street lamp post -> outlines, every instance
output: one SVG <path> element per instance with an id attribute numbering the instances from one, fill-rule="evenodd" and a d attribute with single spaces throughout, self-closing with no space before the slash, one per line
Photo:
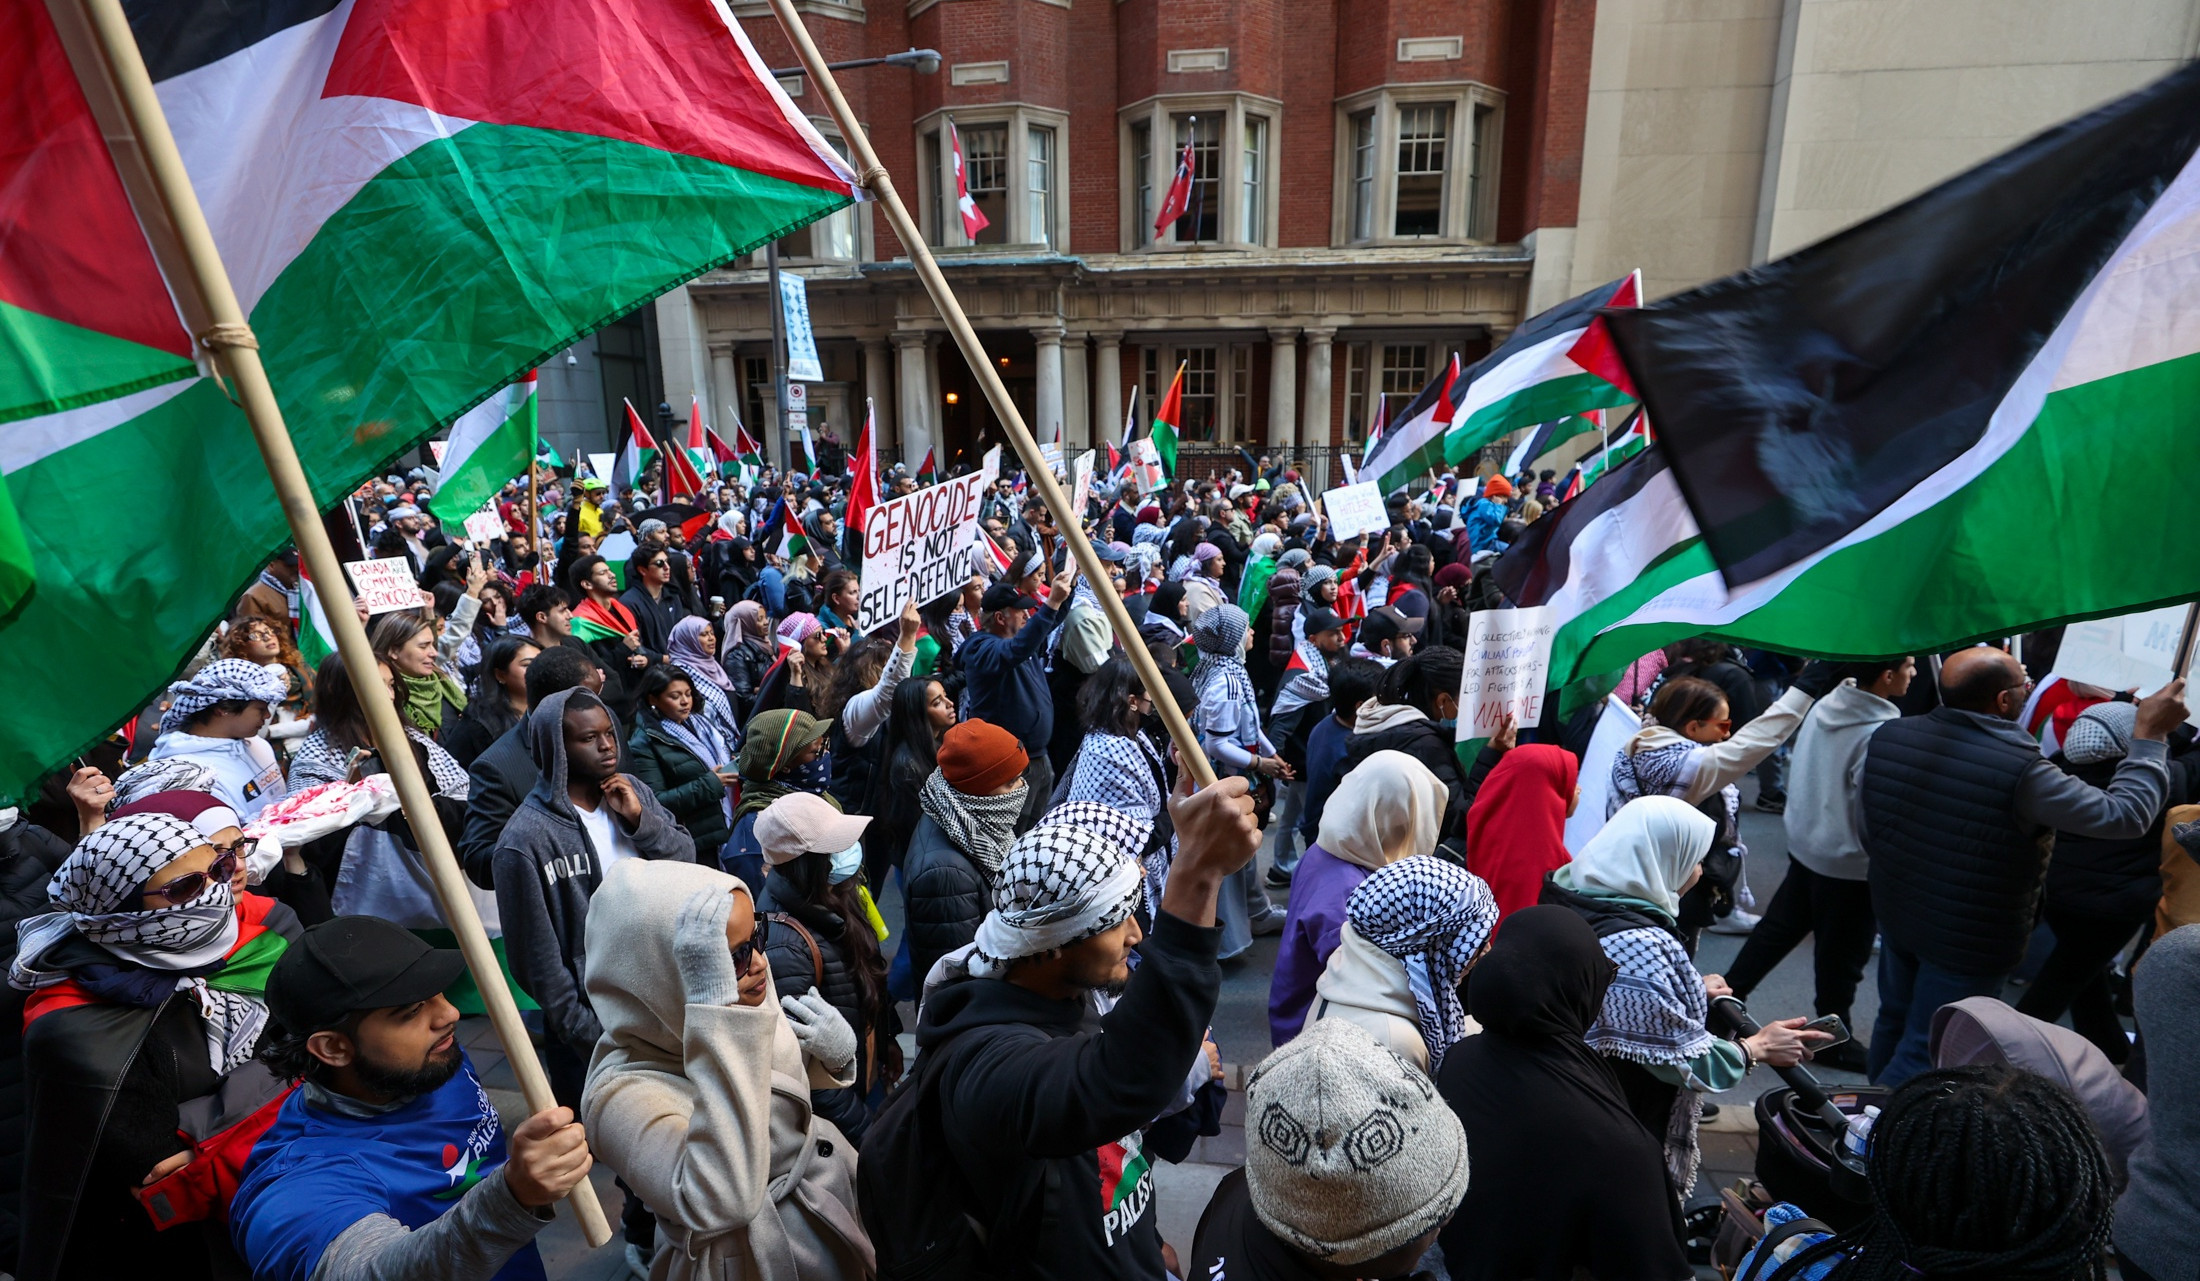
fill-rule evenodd
<path id="1" fill-rule="evenodd" d="M 787 375 L 787 337 L 778 244 L 776 239 L 767 244 L 765 251 L 772 335 L 771 366 L 782 459 L 791 469 L 793 431 L 789 421 L 790 412 Z M 906 67 L 918 74 L 936 74 L 941 64 L 941 56 L 936 50 L 912 48 L 902 52 L 827 64 L 829 70 L 836 71 L 881 65 Z M 804 74 L 804 67 L 771 69 L 770 73 L 775 79 Z"/>

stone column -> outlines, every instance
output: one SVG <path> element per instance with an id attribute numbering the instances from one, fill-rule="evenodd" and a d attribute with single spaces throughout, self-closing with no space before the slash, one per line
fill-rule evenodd
<path id="1" fill-rule="evenodd" d="M 927 335 L 921 331 L 897 330 L 890 336 L 897 353 L 900 438 L 903 454 L 914 456 L 917 465 L 921 465 L 924 453 L 934 442 Z"/>
<path id="2" fill-rule="evenodd" d="M 1269 452 L 1288 453 L 1295 448 L 1298 436 L 1296 402 L 1296 345 L 1299 329 L 1292 327 L 1277 327 L 1268 329 L 1272 342 L 1271 377 L 1266 447 Z"/>
<path id="3" fill-rule="evenodd" d="M 711 386 L 704 397 L 704 417 L 706 421 L 717 425 L 718 436 L 730 447 L 734 447 L 734 434 L 730 429 L 731 423 L 744 415 L 747 398 L 738 375 L 739 364 L 731 345 L 714 347 L 710 351 Z"/>
<path id="4" fill-rule="evenodd" d="M 1035 421 L 1029 425 L 1038 442 L 1067 441 L 1063 428 L 1065 403 L 1062 343 L 1065 330 L 1058 325 L 1032 329 L 1036 347 L 1036 387 Z"/>
<path id="5" fill-rule="evenodd" d="M 1332 368 L 1334 327 L 1308 327 L 1304 332 L 1307 347 L 1305 385 L 1302 407 L 1301 441 L 1311 447 L 1325 447 L 1331 443 Z"/>
<path id="6" fill-rule="evenodd" d="M 883 338 L 862 339 L 864 395 L 872 401 L 878 438 L 876 445 L 882 461 L 905 461 L 913 469 L 921 463 L 921 455 L 914 459 L 905 458 L 896 429 L 897 416 L 892 392 L 891 365 L 888 342 Z"/>
<path id="7" fill-rule="evenodd" d="M 1103 331 L 1093 334 L 1097 344 L 1094 379 L 1096 389 L 1094 419 L 1094 430 L 1099 439 L 1118 440 L 1124 413 L 1121 350 L 1122 333 L 1113 331 Z"/>
<path id="8" fill-rule="evenodd" d="M 1064 431 L 1069 447 L 1080 451 L 1094 445 L 1090 407 L 1088 344 L 1084 333 L 1072 333 L 1067 336 L 1062 352 L 1064 396 Z M 1104 467 L 1106 460 L 1102 458 L 1099 464 Z"/>

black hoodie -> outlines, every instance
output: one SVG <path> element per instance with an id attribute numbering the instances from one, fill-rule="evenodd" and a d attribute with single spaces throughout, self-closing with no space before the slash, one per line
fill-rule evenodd
<path id="1" fill-rule="evenodd" d="M 1001 1207 L 1001 1219 L 1030 1226 L 1026 1241 L 996 1243 L 995 1277 L 1096 1281 L 1164 1276 L 1153 1184 L 1140 1132 L 1175 1099 L 1200 1051 L 1220 991 L 1219 928 L 1199 928 L 1162 912 L 1140 948 L 1140 963 L 1120 1002 L 1096 1019 L 1087 1001 L 1053 1001 L 1005 980 L 967 979 L 943 985 L 926 997 L 916 1034 L 921 1054 L 951 1054 L 940 1070 L 941 1115 L 948 1145 L 979 1206 Z M 1021 1207 L 1003 1203 L 1036 1191 L 1037 1201 Z"/>

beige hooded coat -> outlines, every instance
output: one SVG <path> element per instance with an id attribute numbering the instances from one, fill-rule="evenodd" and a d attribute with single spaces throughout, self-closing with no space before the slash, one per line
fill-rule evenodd
<path id="1" fill-rule="evenodd" d="M 857 1281 L 874 1271 L 874 1256 L 857 1211 L 856 1152 L 836 1127 L 811 1113 L 810 1089 L 849 1085 L 807 1063 L 776 1001 L 756 1007 L 688 1005 L 673 950 L 673 926 L 687 897 L 701 887 L 738 888 L 735 877 L 694 864 L 630 860 L 612 866 L 590 904 L 586 966 L 588 995 L 604 1027 L 588 1075 L 581 1111 L 594 1151 L 658 1216 L 659 1243 L 651 1281 Z"/>

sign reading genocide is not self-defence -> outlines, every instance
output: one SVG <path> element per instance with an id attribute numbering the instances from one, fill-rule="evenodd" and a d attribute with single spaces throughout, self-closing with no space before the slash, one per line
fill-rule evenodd
<path id="1" fill-rule="evenodd" d="M 895 621 L 908 601 L 924 604 L 961 587 L 968 565 L 968 552 L 978 533 L 980 498 L 989 478 L 982 471 L 931 485 L 872 509 L 865 517 L 858 629 L 866 633 Z"/>

